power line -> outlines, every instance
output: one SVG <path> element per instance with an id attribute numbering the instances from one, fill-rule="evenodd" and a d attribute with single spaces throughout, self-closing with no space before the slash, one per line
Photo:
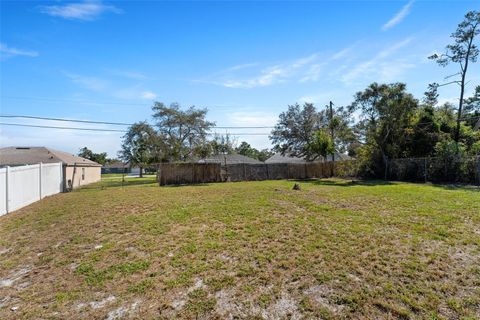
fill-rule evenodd
<path id="1" fill-rule="evenodd" d="M 46 120 L 53 121 L 74 122 L 83 123 L 104 124 L 111 125 L 130 126 L 134 124 L 130 123 L 115 122 L 97 121 L 88 120 L 70 119 L 61 118 L 47 117 L 33 116 L 25 115 L 0 115 L 0 117 L 5 118 L 22 118 L 31 119 Z M 215 126 L 214 129 L 267 129 L 274 128 L 273 126 Z"/>
<path id="2" fill-rule="evenodd" d="M 7 126 L 31 127 L 37 128 L 52 129 L 75 130 L 90 131 L 113 132 L 122 132 L 124 133 L 128 131 L 126 130 L 105 129 L 97 128 L 90 128 L 68 127 L 51 126 L 37 125 L 20 124 L 16 123 L 4 123 L 0 122 L 0 125 Z M 270 135 L 270 133 L 238 133 L 230 134 L 229 132 L 230 135 L 235 136 L 241 136 Z M 210 135 L 219 134 L 215 132 L 214 133 L 210 133 L 207 135 Z"/>
<path id="3" fill-rule="evenodd" d="M 19 115 L 0 115 L 0 117 L 5 118 L 19 118 L 34 119 L 45 120 L 58 121 L 69 122 L 88 123 L 101 124 L 116 125 L 129 126 L 133 124 L 128 123 L 113 122 L 95 121 L 89 120 L 67 119 L 62 118 L 42 117 L 37 116 Z"/>
<path id="4" fill-rule="evenodd" d="M 30 127 L 41 128 L 58 129 L 77 130 L 92 131 L 96 131 L 117 132 L 128 132 L 125 130 L 106 129 L 94 128 L 89 128 L 69 127 L 48 126 L 38 125 L 17 124 L 9 123 L 4 123 L 0 122 L 0 125 L 11 126 Z"/>

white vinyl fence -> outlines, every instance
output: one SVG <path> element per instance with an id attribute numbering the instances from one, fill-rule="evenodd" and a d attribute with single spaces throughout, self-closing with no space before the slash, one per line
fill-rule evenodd
<path id="1" fill-rule="evenodd" d="M 62 192 L 63 188 L 63 172 L 62 163 L 51 163 L 47 164 L 40 164 L 0 168 L 0 215 L 14 211 L 32 203 L 38 201 L 47 196 Z"/>

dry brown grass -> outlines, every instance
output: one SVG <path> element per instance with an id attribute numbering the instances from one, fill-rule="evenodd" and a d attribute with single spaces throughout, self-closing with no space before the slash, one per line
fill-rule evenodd
<path id="1" fill-rule="evenodd" d="M 159 187 L 147 179 L 131 180 L 124 188 L 113 178 L 99 184 L 67 194 L 59 194 L 0 218 L 0 319 L 32 318 L 55 319 L 175 318 L 226 319 L 240 318 L 257 319 L 343 318 L 368 319 L 437 319 L 480 318 L 480 193 L 474 189 L 410 184 L 356 183 L 340 180 L 300 182 L 302 191 L 292 191 L 293 181 L 273 181 L 232 183 L 177 187 Z"/>

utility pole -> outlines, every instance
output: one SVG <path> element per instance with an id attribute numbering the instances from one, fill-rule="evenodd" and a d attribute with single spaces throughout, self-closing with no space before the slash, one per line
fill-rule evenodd
<path id="1" fill-rule="evenodd" d="M 331 138 L 333 146 L 332 161 L 332 168 L 331 172 L 332 178 L 334 174 L 335 156 L 335 148 L 334 135 L 333 116 L 333 102 L 331 101 L 329 102 L 330 120 L 330 130 Z"/>

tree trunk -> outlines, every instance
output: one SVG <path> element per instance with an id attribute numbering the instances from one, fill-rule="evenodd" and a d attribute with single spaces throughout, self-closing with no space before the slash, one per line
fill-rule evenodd
<path id="1" fill-rule="evenodd" d="M 143 178 L 143 167 L 141 166 L 138 168 L 140 169 L 139 176 L 141 178 Z"/>
<path id="2" fill-rule="evenodd" d="M 454 139 L 457 144 L 457 153 L 458 151 L 458 144 L 459 140 L 460 128 L 462 114 L 464 95 L 465 83 L 466 69 L 468 65 L 468 59 L 464 70 L 462 73 L 461 88 L 459 104 L 457 116 L 457 124 L 455 134 L 455 139 Z"/>
<path id="3" fill-rule="evenodd" d="M 331 132 L 331 136 L 333 147 L 332 159 L 331 176 L 333 177 L 335 173 L 334 171 L 335 163 L 335 146 L 334 137 L 333 118 L 333 104 L 331 100 L 329 105 L 330 109 L 330 120 Z"/>
<path id="4" fill-rule="evenodd" d="M 458 112 L 457 117 L 457 124 L 455 134 L 455 141 L 457 144 L 457 154 L 459 150 L 458 144 L 459 140 L 460 128 L 462 113 L 464 96 L 465 82 L 469 61 L 472 45 L 474 36 L 474 32 L 472 32 L 472 35 L 470 39 L 465 59 L 465 65 L 463 69 L 462 68 L 461 88 L 459 104 Z"/>

